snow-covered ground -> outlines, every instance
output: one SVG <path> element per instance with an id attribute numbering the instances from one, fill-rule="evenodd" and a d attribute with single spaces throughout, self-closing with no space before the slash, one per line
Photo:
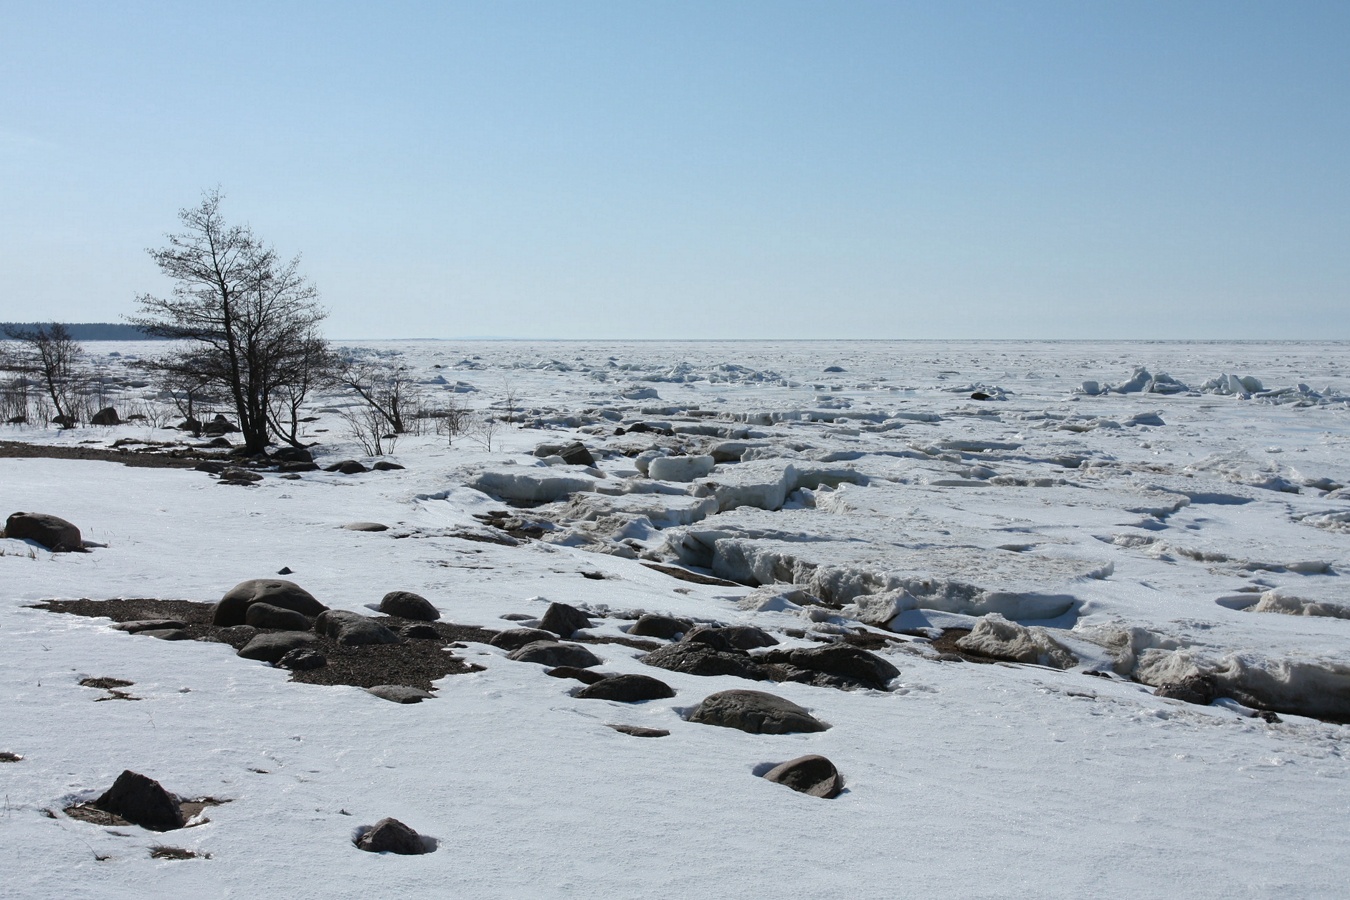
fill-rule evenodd
<path id="1" fill-rule="evenodd" d="M 1350 460 L 1350 347 L 1343 343 L 463 343 L 411 341 L 350 345 L 373 358 L 408 366 L 429 400 L 514 412 L 492 435 L 404 435 L 388 457 L 406 469 L 221 486 L 205 472 L 69 460 L 0 458 L 0 517 L 19 510 L 56 514 L 80 526 L 91 553 L 58 554 L 0 539 L 0 748 L 23 759 L 0 764 L 0 896 L 517 897 L 1344 896 L 1350 870 L 1350 704 Z M 577 685 L 480 643 L 456 652 L 484 670 L 441 680 L 432 701 L 398 706 L 356 688 L 290 683 L 287 671 L 238 658 L 227 644 L 159 641 L 112 630 L 107 621 L 31 609 L 41 599 L 144 597 L 214 601 L 238 582 L 281 571 L 329 606 L 364 613 L 392 589 L 425 595 L 453 622 L 502 629 L 558 600 L 597 613 L 595 635 L 620 635 L 637 610 L 762 627 L 791 647 L 861 626 L 897 633 L 882 655 L 901 671 L 888 692 L 686 675 L 650 667 L 620 643 L 592 645 L 607 672 L 654 674 L 677 690 L 675 698 L 630 705 L 572 697 Z M 77 822 L 59 810 L 102 793 L 124 768 L 146 773 L 180 795 L 225 798 L 202 825 L 163 834 Z M 943 660 L 923 637 L 996 613 L 1072 654 L 1067 667 Z M 683 720 L 705 695 L 739 686 L 767 690 L 802 705 L 833 727 L 815 734 L 754 735 Z M 829 756 L 848 782 L 839 798 L 821 801 L 754 776 L 806 752 Z M 126 425 L 65 431 L 6 425 L 0 439 L 54 445 L 180 439 L 169 430 Z M 438 840 L 437 852 L 412 858 L 359 852 L 352 832 L 389 815 Z M 315 396 L 308 434 L 322 463 L 360 456 L 338 412 L 349 398 Z M 88 344 L 122 413 L 155 390 L 126 387 L 127 363 L 157 344 Z M 467 539 L 512 497 L 553 502 L 509 510 L 543 533 L 516 546 Z M 1202 707 L 1154 696 L 1151 686 L 1211 672 L 1233 699 Z M 125 678 L 138 702 L 99 702 L 84 677 Z M 582 441 L 596 467 L 569 466 L 536 447 Z M 643 563 L 689 566 L 744 587 L 679 581 Z M 608 722 L 669 729 L 659 740 L 621 735 Z M 156 845 L 193 849 L 196 860 L 151 859 Z M 383 522 L 385 533 L 343 530 L 351 521 Z M 1280 712 L 1276 723 L 1251 716 L 1255 705 Z"/>

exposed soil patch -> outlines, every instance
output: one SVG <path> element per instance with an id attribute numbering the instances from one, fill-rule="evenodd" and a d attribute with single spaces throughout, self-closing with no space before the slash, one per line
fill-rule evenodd
<path id="1" fill-rule="evenodd" d="M 291 680 L 303 683 L 368 687 L 385 684 L 399 684 L 431 690 L 432 682 L 447 675 L 468 673 L 482 669 L 452 654 L 449 644 L 468 641 L 486 643 L 498 632 L 482 628 L 440 622 L 430 623 L 439 636 L 434 639 L 409 639 L 400 644 L 356 646 L 345 646 L 326 636 L 318 636 L 312 648 L 327 656 L 328 664 L 320 668 L 290 673 Z M 191 640 L 225 643 L 237 649 L 263 630 L 240 627 L 229 629 L 210 624 L 213 603 L 142 598 L 53 600 L 35 605 L 38 609 L 123 622 L 153 619 L 175 619 L 182 623 Z M 384 626 L 395 629 L 410 623 L 399 618 L 371 617 Z"/>
<path id="2" fill-rule="evenodd" d="M 84 446 L 57 446 L 34 444 L 24 442 L 0 441 L 0 457 L 11 458 L 40 458 L 109 461 L 137 467 L 190 468 L 205 460 L 212 459 L 222 460 L 229 459 L 228 455 L 203 453 L 199 450 L 191 448 L 166 449 L 161 446 L 120 447 L 109 449 Z"/>

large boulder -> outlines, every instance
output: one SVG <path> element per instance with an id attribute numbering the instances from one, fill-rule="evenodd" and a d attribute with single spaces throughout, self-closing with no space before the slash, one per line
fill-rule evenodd
<path id="1" fill-rule="evenodd" d="M 628 630 L 629 636 L 647 636 L 665 639 L 671 639 L 689 630 L 692 624 L 687 620 L 665 615 L 647 613 L 641 616 Z"/>
<path id="2" fill-rule="evenodd" d="M 542 641 L 547 642 L 553 641 L 556 637 L 555 633 L 532 628 L 505 629 L 495 635 L 487 642 L 492 646 L 509 651 L 515 651 L 531 643 Z"/>
<path id="3" fill-rule="evenodd" d="M 807 710 L 783 698 L 763 692 L 750 690 L 729 690 L 713 694 L 704 699 L 689 717 L 689 721 L 722 727 L 735 728 L 752 734 L 778 734 L 825 731 L 829 726 L 813 717 Z"/>
<path id="4" fill-rule="evenodd" d="M 115 426 L 121 424 L 121 420 L 115 408 L 111 407 L 106 407 L 93 414 L 90 420 L 91 425 L 100 426 Z"/>
<path id="5" fill-rule="evenodd" d="M 295 650 L 306 647 L 316 642 L 316 638 L 307 632 L 299 631 L 283 631 L 260 634 L 248 641 L 236 654 L 243 658 L 277 664 Z"/>
<path id="6" fill-rule="evenodd" d="M 824 756 L 811 754 L 782 763 L 763 775 L 766 780 L 787 786 L 797 791 L 813 796 L 828 799 L 833 798 L 839 794 L 843 787 L 843 779 L 832 762 Z"/>
<path id="7" fill-rule="evenodd" d="M 185 822 L 178 800 L 153 779 L 130 770 L 124 770 L 112 786 L 92 804 L 97 808 L 121 817 L 132 823 L 154 831 L 166 831 L 184 827 Z"/>
<path id="8" fill-rule="evenodd" d="M 673 697 L 675 693 L 669 685 L 655 678 L 638 674 L 621 674 L 604 678 L 578 691 L 574 696 L 583 699 L 602 699 L 628 703 Z"/>
<path id="9" fill-rule="evenodd" d="M 393 591 L 384 595 L 378 608 L 380 613 L 407 619 L 426 622 L 438 620 L 440 616 L 440 611 L 425 598 L 415 593 L 406 591 Z"/>
<path id="10" fill-rule="evenodd" d="M 534 641 L 508 654 L 509 660 L 541 664 L 551 668 L 565 666 L 580 668 L 588 668 L 599 664 L 600 660 L 586 648 L 580 645 L 549 641 Z"/>
<path id="11" fill-rule="evenodd" d="M 308 631 L 312 626 L 312 619 L 304 614 L 267 603 L 253 603 L 245 611 L 245 624 L 262 629 L 271 629 L 289 631 Z"/>
<path id="12" fill-rule="evenodd" d="M 409 826 L 393 818 L 385 818 L 359 836 L 355 844 L 361 850 L 380 853 L 387 852 L 404 855 L 416 855 L 428 852 L 426 844 L 421 836 Z"/>
<path id="13" fill-rule="evenodd" d="M 861 686 L 884 690 L 888 682 L 899 675 L 899 670 L 883 658 L 860 648 L 846 643 L 835 643 L 823 646 L 770 651 L 759 658 L 762 662 L 782 664 L 809 671 L 838 677 Z"/>
<path id="14" fill-rule="evenodd" d="M 581 442 L 574 442 L 560 449 L 558 454 L 566 464 L 590 467 L 595 467 L 596 463 L 591 453 Z"/>
<path id="15" fill-rule="evenodd" d="M 645 664 L 682 673 L 701 676 L 729 675 L 754 680 L 764 680 L 770 677 L 769 673 L 743 650 L 719 650 L 708 644 L 699 642 L 679 642 L 658 649 L 638 658 Z"/>
<path id="16" fill-rule="evenodd" d="M 754 626 L 742 625 L 738 626 L 700 626 L 685 633 L 684 641 L 705 643 L 717 649 L 724 650 L 733 649 L 746 650 L 777 645 L 778 641 L 766 632 Z"/>
<path id="17" fill-rule="evenodd" d="M 315 633 L 333 638 L 340 644 L 348 646 L 390 644 L 402 644 L 402 638 L 391 630 L 369 618 L 353 612 L 329 609 L 319 614 L 315 619 L 314 628 Z"/>
<path id="18" fill-rule="evenodd" d="M 213 609 L 212 624 L 223 627 L 246 624 L 246 614 L 249 606 L 260 602 L 314 617 L 328 609 L 307 591 L 290 581 L 278 579 L 252 579 L 240 583 L 226 593 Z"/>
<path id="19" fill-rule="evenodd" d="M 567 604 L 554 602 L 550 604 L 539 624 L 540 629 L 553 633 L 563 638 L 570 638 L 576 631 L 592 627 L 591 620 L 580 610 Z"/>
<path id="20" fill-rule="evenodd" d="M 15 512 L 7 518 L 3 537 L 21 540 L 31 540 L 54 552 L 72 552 L 84 550 L 81 534 L 77 526 L 57 516 L 41 513 Z"/>

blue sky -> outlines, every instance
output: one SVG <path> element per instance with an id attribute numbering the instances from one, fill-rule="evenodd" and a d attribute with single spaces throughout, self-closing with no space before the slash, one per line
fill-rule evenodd
<path id="1" fill-rule="evenodd" d="M 228 218 L 247 223 L 285 254 L 298 252 L 330 311 L 330 337 L 733 338 L 1350 338 L 1350 3 L 1205 2 L 805 3 L 792 2 L 170 3 L 0 3 L 0 319 L 98 321 L 132 313 L 136 294 L 169 290 L 146 256 L 206 187 L 222 186 Z"/>

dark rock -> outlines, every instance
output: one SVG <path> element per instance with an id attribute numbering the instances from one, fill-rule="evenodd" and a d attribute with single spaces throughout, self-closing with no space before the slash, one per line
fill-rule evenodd
<path id="1" fill-rule="evenodd" d="M 545 674 L 552 677 L 561 678 L 569 678 L 577 680 L 589 685 L 593 684 L 612 676 L 599 672 L 594 672 L 588 669 L 569 666 L 561 666 L 546 670 Z"/>
<path id="2" fill-rule="evenodd" d="M 823 369 L 823 373 L 842 373 L 845 371 L 842 367 L 835 365 L 831 365 Z"/>
<path id="3" fill-rule="evenodd" d="M 177 799 L 153 779 L 129 770 L 124 770 L 111 788 L 91 804 L 99 809 L 121 817 L 129 822 L 154 831 L 166 831 L 184 827 L 185 821 Z"/>
<path id="4" fill-rule="evenodd" d="M 730 626 L 720 627 L 701 625 L 686 632 L 682 641 L 704 643 L 720 650 L 729 650 L 733 649 L 746 650 L 777 645 L 778 641 L 766 632 L 754 626 Z"/>
<path id="5" fill-rule="evenodd" d="M 580 668 L 587 668 L 600 664 L 600 660 L 586 648 L 580 645 L 562 643 L 554 641 L 534 641 L 508 654 L 508 660 L 540 664 L 550 667 L 569 666 Z"/>
<path id="6" fill-rule="evenodd" d="M 240 583 L 226 593 L 213 609 L 212 624 L 225 627 L 245 624 L 247 608 L 255 603 L 262 602 L 310 616 L 316 616 L 328 608 L 301 587 L 289 581 L 277 579 L 252 579 Z"/>
<path id="7" fill-rule="evenodd" d="M 390 461 L 381 460 L 374 463 L 372 468 L 377 471 L 393 471 L 406 469 L 404 466 Z"/>
<path id="8" fill-rule="evenodd" d="M 32 541 L 53 552 L 78 552 L 84 549 L 81 533 L 77 526 L 56 516 L 42 513 L 15 512 L 9 516 L 2 535 L 7 538 Z"/>
<path id="9" fill-rule="evenodd" d="M 207 435 L 221 435 L 239 431 L 239 428 L 227 419 L 221 414 L 217 414 L 212 420 L 202 425 L 201 432 Z"/>
<path id="10" fill-rule="evenodd" d="M 692 623 L 686 620 L 669 616 L 649 613 L 641 616 L 628 630 L 629 636 L 646 636 L 667 639 L 671 639 L 689 630 Z"/>
<path id="11" fill-rule="evenodd" d="M 435 627 L 424 622 L 419 622 L 402 627 L 398 632 L 403 637 L 407 639 L 440 639 L 440 634 Z"/>
<path id="12" fill-rule="evenodd" d="M 342 474 L 357 474 L 369 471 L 364 465 L 355 460 L 343 460 L 325 467 L 323 471 L 332 472 L 336 472 Z"/>
<path id="13" fill-rule="evenodd" d="M 1200 705 L 1209 705 L 1222 694 L 1213 675 L 1195 674 L 1176 682 L 1170 682 L 1159 685 L 1154 692 L 1156 696 L 1180 700 L 1189 703 Z"/>
<path id="14" fill-rule="evenodd" d="M 381 523 L 364 521 L 347 523 L 341 527 L 345 530 L 363 532 L 382 532 L 388 530 L 388 526 Z"/>
<path id="15" fill-rule="evenodd" d="M 855 646 L 840 642 L 817 647 L 770 651 L 758 658 L 760 662 L 774 664 L 785 664 L 804 670 L 831 675 L 868 687 L 884 690 L 888 682 L 899 675 L 898 669 L 881 657 Z"/>
<path id="16" fill-rule="evenodd" d="M 279 463 L 309 463 L 313 462 L 313 457 L 311 452 L 307 448 L 289 446 L 275 450 L 271 455 L 271 459 Z"/>
<path id="17" fill-rule="evenodd" d="M 537 618 L 527 613 L 508 613 L 500 616 L 499 618 L 508 621 L 528 621 Z"/>
<path id="18" fill-rule="evenodd" d="M 257 628 L 242 624 L 240 625 L 220 628 L 217 633 L 216 640 L 230 644 L 236 647 L 241 647 L 260 633 Z"/>
<path id="19" fill-rule="evenodd" d="M 836 797 L 843 788 L 843 779 L 832 762 L 825 757 L 818 755 L 806 755 L 783 763 L 773 768 L 763 776 L 766 780 L 787 786 L 797 791 L 813 796 L 828 799 Z"/>
<path id="20" fill-rule="evenodd" d="M 205 446 L 215 448 L 230 448 L 233 446 L 229 440 L 223 436 L 214 438 Z M 237 452 L 231 455 L 239 455 Z"/>
<path id="21" fill-rule="evenodd" d="M 427 691 L 419 688 L 403 685 L 388 684 L 373 686 L 365 689 L 371 694 L 386 700 L 402 704 L 418 703 L 426 699 L 432 699 L 433 695 Z"/>
<path id="22" fill-rule="evenodd" d="M 690 722 L 733 728 L 755 734 L 778 734 L 825 731 L 829 726 L 812 717 L 808 711 L 794 703 L 778 696 L 758 691 L 746 690 L 729 690 L 713 694 L 703 700 L 689 718 Z"/>
<path id="23" fill-rule="evenodd" d="M 286 631 L 258 634 L 246 643 L 236 654 L 242 658 L 277 663 L 290 652 L 314 643 L 317 639 L 307 632 Z"/>
<path id="24" fill-rule="evenodd" d="M 361 850 L 380 853 L 387 852 L 404 855 L 419 855 L 427 852 L 427 847 L 421 836 L 407 825 L 393 818 L 384 818 L 357 839 L 356 846 Z"/>
<path id="25" fill-rule="evenodd" d="M 632 736 L 647 738 L 653 738 L 669 736 L 670 732 L 665 729 L 659 729 L 623 724 L 609 724 L 607 726 L 618 732 Z"/>
<path id="26" fill-rule="evenodd" d="M 159 629 L 149 629 L 138 632 L 139 635 L 148 636 L 158 639 L 171 641 L 190 640 L 191 636 L 189 632 L 183 629 L 169 628 L 163 628 Z"/>
<path id="27" fill-rule="evenodd" d="M 122 423 L 115 408 L 107 407 L 96 412 L 90 419 L 90 424 L 98 426 L 115 426 Z"/>
<path id="28" fill-rule="evenodd" d="M 567 604 L 554 602 L 550 604 L 539 624 L 540 629 L 551 632 L 563 638 L 570 638 L 576 631 L 592 627 L 592 623 L 585 614 L 578 609 Z"/>
<path id="29" fill-rule="evenodd" d="M 317 650 L 306 647 L 300 647 L 289 651 L 282 655 L 275 664 L 277 667 L 295 671 L 304 671 L 321 668 L 327 665 L 327 657 Z"/>
<path id="30" fill-rule="evenodd" d="M 558 454 L 566 464 L 590 467 L 595 467 L 596 463 L 591 453 L 581 442 L 574 442 L 558 450 Z"/>
<path id="31" fill-rule="evenodd" d="M 227 467 L 225 463 L 215 460 L 204 460 L 195 465 L 193 470 L 204 472 L 208 474 L 220 474 L 225 471 Z"/>
<path id="32" fill-rule="evenodd" d="M 329 609 L 319 614 L 315 619 L 314 632 L 333 638 L 340 644 L 348 646 L 388 644 L 397 644 L 402 642 L 401 638 L 391 630 L 369 618 L 353 612 Z"/>
<path id="33" fill-rule="evenodd" d="M 110 626 L 114 629 L 134 634 L 150 630 L 179 629 L 186 628 L 186 624 L 180 620 L 168 619 L 152 619 L 148 620 L 138 620 L 115 623 Z"/>
<path id="34" fill-rule="evenodd" d="M 315 471 L 319 469 L 318 463 L 310 462 L 285 462 L 278 465 L 277 470 L 282 473 L 291 476 L 290 480 L 294 480 L 299 477 L 296 473 Z"/>
<path id="35" fill-rule="evenodd" d="M 293 570 L 288 566 L 284 566 L 276 573 L 279 575 L 286 575 L 293 574 Z"/>
<path id="36" fill-rule="evenodd" d="M 498 633 L 488 642 L 491 646 L 510 651 L 518 650 L 528 644 L 541 641 L 553 641 L 557 635 L 550 632 L 530 628 L 508 629 Z"/>
<path id="37" fill-rule="evenodd" d="M 220 477 L 223 482 L 225 480 L 243 482 L 258 482 L 263 480 L 263 476 L 256 472 L 250 470 L 237 467 L 229 467 L 220 473 Z"/>
<path id="38" fill-rule="evenodd" d="M 291 631 L 308 631 L 313 625 L 312 619 L 304 614 L 270 604 L 258 602 L 250 605 L 245 612 L 245 624 L 262 629 L 273 629 Z"/>
<path id="39" fill-rule="evenodd" d="M 639 658 L 645 664 L 673 671 L 700 676 L 730 675 L 753 680 L 763 680 L 769 677 L 769 673 L 745 652 L 737 650 L 718 650 L 708 644 L 679 642 L 651 652 Z"/>
<path id="40" fill-rule="evenodd" d="M 621 674 L 607 677 L 578 691 L 574 696 L 583 699 L 594 699 L 611 700 L 628 703 L 667 698 L 675 696 L 674 690 L 660 680 L 640 674 Z"/>
<path id="41" fill-rule="evenodd" d="M 383 596 L 378 610 L 384 614 L 412 620 L 428 622 L 438 620 L 440 616 L 440 611 L 425 598 L 415 593 L 406 591 L 392 591 Z"/>
<path id="42" fill-rule="evenodd" d="M 176 427 L 180 430 L 190 431 L 195 435 L 200 435 L 204 426 L 202 422 L 194 417 L 189 417 Z"/>

